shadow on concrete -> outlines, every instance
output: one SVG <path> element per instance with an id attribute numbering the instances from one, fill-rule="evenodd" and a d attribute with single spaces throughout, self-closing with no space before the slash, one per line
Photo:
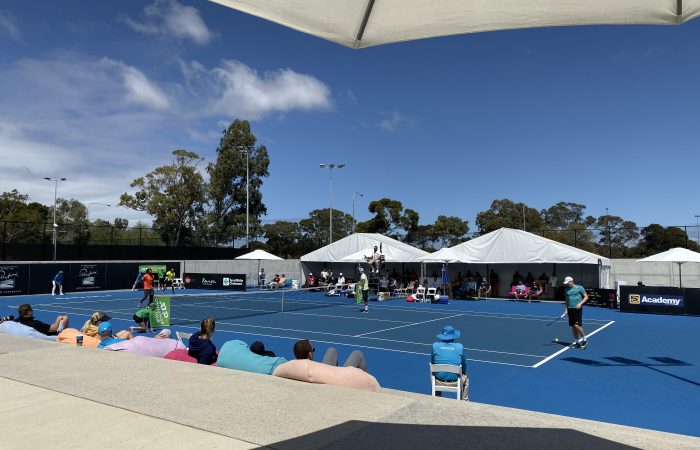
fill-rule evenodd
<path id="1" fill-rule="evenodd" d="M 281 450 L 306 449 L 384 449 L 421 450 L 434 448 L 443 449 L 460 449 L 467 448 L 490 449 L 537 449 L 541 448 L 572 449 L 632 449 L 632 447 L 575 430 L 565 429 L 456 426 L 378 423 L 358 421 L 350 421 L 343 424 L 296 438 L 275 443 L 267 447 Z"/>
<path id="2" fill-rule="evenodd" d="M 653 362 L 648 362 L 622 357 L 605 357 L 605 359 L 611 362 L 574 357 L 566 357 L 561 360 L 593 367 L 643 367 L 656 372 L 676 379 L 696 386 L 700 387 L 700 383 L 696 381 L 679 376 L 663 370 L 660 368 L 667 367 L 688 367 L 693 365 L 683 361 L 668 357 L 649 357 Z"/>

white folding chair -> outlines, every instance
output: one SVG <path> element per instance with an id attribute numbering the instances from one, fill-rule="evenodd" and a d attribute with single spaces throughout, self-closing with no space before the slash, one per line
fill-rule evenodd
<path id="1" fill-rule="evenodd" d="M 179 341 L 188 349 L 189 339 L 192 335 L 192 333 L 186 333 L 178 331 L 176 331 L 176 336 Z"/>
<path id="2" fill-rule="evenodd" d="M 463 390 L 467 389 L 467 395 L 464 396 L 466 400 L 468 397 L 468 377 L 466 385 L 463 385 L 462 380 L 462 370 L 461 365 L 435 364 L 430 363 L 431 395 L 434 397 L 436 392 L 452 392 L 456 394 L 456 399 L 461 401 Z M 458 377 L 456 381 L 452 382 L 447 382 L 438 380 L 434 377 L 436 372 L 456 373 Z"/>
<path id="3" fill-rule="evenodd" d="M 415 294 L 414 295 L 415 301 L 420 302 L 425 302 L 426 300 L 426 291 L 425 287 L 419 286 L 421 287 L 418 287 Z"/>
<path id="4" fill-rule="evenodd" d="M 185 289 L 184 282 L 182 278 L 174 278 L 173 281 L 173 288 L 176 289 Z"/>
<path id="5" fill-rule="evenodd" d="M 437 288 L 435 287 L 429 287 L 427 291 L 426 297 L 426 301 L 432 301 L 433 298 L 434 300 L 435 295 L 437 292 Z"/>

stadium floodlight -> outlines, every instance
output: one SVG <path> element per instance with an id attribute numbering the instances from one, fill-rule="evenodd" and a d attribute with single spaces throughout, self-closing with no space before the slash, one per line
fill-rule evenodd
<path id="1" fill-rule="evenodd" d="M 53 247 L 53 260 L 56 261 L 57 259 L 57 233 L 58 225 L 56 222 L 57 196 L 57 186 L 59 181 L 64 181 L 68 180 L 64 177 L 57 178 L 45 177 L 44 176 L 44 180 L 50 181 L 54 183 L 54 195 L 53 218 L 53 231 L 52 235 Z"/>
<path id="2" fill-rule="evenodd" d="M 332 233 L 333 229 L 332 224 L 332 175 L 333 169 L 337 168 L 339 169 L 344 167 L 347 165 L 344 163 L 320 163 L 319 166 L 321 169 L 328 168 L 330 176 L 329 179 L 329 226 L 329 244 L 333 242 L 333 238 Z"/>

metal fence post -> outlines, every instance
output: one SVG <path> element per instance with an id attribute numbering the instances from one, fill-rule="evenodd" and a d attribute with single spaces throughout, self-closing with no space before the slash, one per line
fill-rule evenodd
<path id="1" fill-rule="evenodd" d="M 7 221 L 3 221 L 3 232 L 2 239 L 3 237 L 2 254 L 2 260 L 5 260 L 6 256 L 6 239 L 7 241 L 6 227 Z"/>

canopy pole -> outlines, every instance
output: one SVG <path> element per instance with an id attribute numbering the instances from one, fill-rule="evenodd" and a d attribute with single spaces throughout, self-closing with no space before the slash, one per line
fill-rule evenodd
<path id="1" fill-rule="evenodd" d="M 682 271 L 681 267 L 683 263 L 684 262 L 677 262 L 679 269 L 679 288 L 682 288 Z"/>
<path id="2" fill-rule="evenodd" d="M 683 0 L 677 0 L 676 15 L 676 22 L 677 24 L 681 24 L 683 20 Z"/>
<path id="3" fill-rule="evenodd" d="M 375 0 L 369 0 L 361 23 L 358 31 L 356 35 L 355 40 L 353 47 L 356 49 L 360 47 L 360 42 L 362 39 L 370 16 L 372 11 Z"/>

